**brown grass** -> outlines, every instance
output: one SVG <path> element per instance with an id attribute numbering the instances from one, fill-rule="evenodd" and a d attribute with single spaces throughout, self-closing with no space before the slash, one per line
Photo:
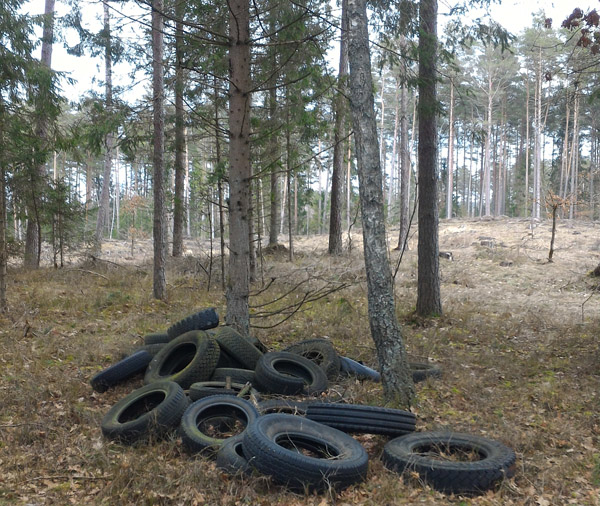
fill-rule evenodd
<path id="1" fill-rule="evenodd" d="M 108 242 L 103 258 L 112 262 L 76 260 L 62 271 L 45 268 L 29 273 L 13 267 L 9 283 L 10 311 L 0 318 L 0 504 L 213 505 L 397 505 L 410 504 L 537 505 L 600 505 L 600 354 L 598 341 L 600 294 L 593 295 L 599 282 L 587 275 L 600 261 L 599 226 L 582 223 L 559 226 L 553 264 L 546 263 L 550 238 L 550 223 L 536 224 L 532 231 L 529 221 L 501 220 L 493 221 L 449 221 L 441 224 L 440 249 L 453 252 L 454 261 L 441 259 L 444 316 L 426 321 L 413 316 L 416 297 L 416 242 L 404 256 L 396 278 L 398 314 L 410 354 L 440 364 L 444 377 L 417 384 L 417 430 L 448 428 L 498 439 L 515 449 L 518 459 L 517 476 L 479 498 L 444 496 L 417 481 L 386 471 L 379 459 L 386 438 L 378 436 L 358 436 L 371 456 L 368 481 L 340 494 L 295 495 L 263 478 L 230 477 L 217 470 L 211 460 L 185 455 L 177 438 L 127 447 L 103 439 L 99 427 L 102 416 L 118 399 L 142 383 L 138 378 L 103 394 L 94 393 L 88 382 L 91 376 L 143 342 L 143 334 L 166 329 L 168 325 L 202 307 L 215 306 L 224 314 L 225 301 L 220 289 L 216 262 L 212 289 L 207 292 L 207 248 L 199 242 L 187 245 L 196 255 L 169 263 L 169 303 L 156 302 L 151 296 L 150 243 L 139 243 L 137 256 L 130 259 L 128 243 Z M 309 305 L 281 325 L 255 334 L 275 350 L 301 339 L 327 336 L 341 353 L 374 365 L 373 345 L 369 337 L 365 282 L 359 235 L 354 237 L 352 254 L 332 259 L 326 255 L 326 238 L 298 238 L 294 265 L 281 253 L 264 258 L 263 280 L 275 279 L 268 291 L 253 299 L 253 303 L 265 303 L 305 279 L 299 290 L 279 303 L 280 308 L 337 281 L 351 285 Z M 382 403 L 380 384 L 344 379 L 330 388 L 353 402 Z M 277 317 L 259 323 L 275 323 Z M 391 252 L 392 263 L 399 253 Z"/>

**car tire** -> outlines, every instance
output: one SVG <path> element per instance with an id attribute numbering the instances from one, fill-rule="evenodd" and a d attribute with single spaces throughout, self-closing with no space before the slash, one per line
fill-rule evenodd
<path id="1" fill-rule="evenodd" d="M 479 494 L 491 488 L 499 481 L 514 475 L 516 464 L 516 456 L 513 450 L 497 441 L 473 435 L 453 432 L 418 432 L 390 440 L 385 446 L 382 457 L 385 467 L 400 473 L 407 472 L 416 472 L 422 480 L 440 492 L 459 494 Z M 469 453 L 479 458 L 473 461 L 451 461 L 446 457 L 454 452 Z M 444 453 L 444 459 L 436 458 L 435 454 Z"/>

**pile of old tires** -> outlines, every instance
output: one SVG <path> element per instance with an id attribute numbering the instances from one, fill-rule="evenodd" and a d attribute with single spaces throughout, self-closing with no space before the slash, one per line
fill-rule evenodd
<path id="1" fill-rule="evenodd" d="M 144 374 L 144 385 L 118 401 L 102 418 L 101 429 L 106 437 L 127 444 L 161 438 L 177 432 L 187 453 L 216 457 L 217 466 L 230 474 L 262 473 L 293 490 L 312 490 L 341 489 L 366 479 L 368 465 L 367 451 L 350 434 L 378 434 L 392 438 L 385 446 L 382 459 L 386 467 L 397 472 L 414 471 L 434 488 L 447 493 L 480 493 L 514 472 L 515 453 L 499 442 L 460 433 L 415 432 L 416 416 L 408 411 L 347 403 L 342 399 L 333 402 L 323 397 L 330 383 L 343 373 L 376 381 L 380 379 L 377 372 L 347 357 L 341 357 L 326 339 L 312 339 L 299 342 L 282 351 L 270 351 L 258 340 L 245 338 L 230 327 L 220 326 L 216 310 L 209 308 L 191 315 L 168 328 L 166 332 L 146 335 L 144 346 L 117 363 L 95 375 L 90 382 L 95 391 L 102 392 L 138 374 Z M 440 369 L 422 364 L 412 364 L 413 378 L 418 381 L 428 376 L 439 376 Z M 444 461 L 431 455 L 445 453 L 470 454 L 466 461 Z M 288 396 L 304 396 L 304 400 L 298 401 Z"/>

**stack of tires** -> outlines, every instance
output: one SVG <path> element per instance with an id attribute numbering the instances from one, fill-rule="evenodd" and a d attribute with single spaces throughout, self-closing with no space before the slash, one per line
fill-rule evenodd
<path id="1" fill-rule="evenodd" d="M 102 432 L 108 438 L 128 444 L 141 440 L 149 441 L 178 433 L 186 452 L 216 457 L 218 467 L 231 474 L 262 473 L 294 490 L 341 489 L 367 479 L 368 455 L 360 443 L 350 435 L 368 433 L 392 437 L 385 447 L 383 457 L 385 467 L 398 472 L 415 471 L 434 487 L 445 492 L 482 492 L 504 476 L 509 476 L 514 467 L 514 453 L 499 443 L 456 434 L 415 433 L 416 416 L 407 411 L 371 406 L 316 400 L 340 374 L 350 374 L 362 379 L 381 380 L 377 372 L 346 357 L 340 357 L 330 343 L 323 339 L 304 340 L 278 352 L 270 352 L 257 339 L 246 339 L 229 326 L 218 327 L 219 318 L 213 307 L 194 314 L 169 327 L 167 332 L 150 334 L 145 337 L 145 346 L 91 378 L 91 386 L 100 393 L 138 374 L 143 374 L 144 385 L 118 401 L 106 414 L 101 423 Z M 420 455 L 424 450 L 430 453 L 437 443 L 447 452 L 456 448 L 463 452 L 467 449 L 480 457 L 474 462 L 457 462 L 436 472 L 436 463 Z M 412 366 L 413 374 L 437 376 L 438 370 Z M 304 395 L 307 400 L 299 401 L 281 397 Z M 473 466 L 476 477 L 470 481 Z"/>

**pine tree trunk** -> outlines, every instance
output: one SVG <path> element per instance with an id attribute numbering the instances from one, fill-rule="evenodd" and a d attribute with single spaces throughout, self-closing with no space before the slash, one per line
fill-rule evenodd
<path id="1" fill-rule="evenodd" d="M 420 7 L 419 66 L 419 91 L 418 114 L 419 118 L 418 163 L 419 168 L 418 181 L 418 226 L 419 230 L 418 251 L 418 275 L 416 311 L 419 316 L 441 315 L 442 311 L 440 291 L 438 228 L 439 221 L 437 203 L 437 109 L 436 78 L 437 14 L 437 0 L 420 0 Z"/>
<path id="2" fill-rule="evenodd" d="M 408 89 L 406 83 L 403 83 L 401 88 L 400 107 L 401 120 L 400 123 L 400 177 L 401 181 L 400 185 L 400 229 L 397 249 L 402 250 L 406 247 L 410 221 L 410 179 L 411 173 L 410 160 L 409 137 L 408 104 Z"/>
<path id="3" fill-rule="evenodd" d="M 96 254 L 101 251 L 103 232 L 109 216 L 110 194 L 110 182 L 112 170 L 112 154 L 114 142 L 114 136 L 112 132 L 108 132 L 105 138 L 105 148 L 103 178 L 97 218 L 93 249 Z M 110 16 L 108 4 L 105 0 L 103 3 L 104 11 L 105 60 L 105 107 L 108 111 L 112 110 L 113 103 L 112 70 L 112 56 L 110 24 Z"/>
<path id="4" fill-rule="evenodd" d="M 446 218 L 448 219 L 452 218 L 453 202 L 453 194 L 454 150 L 454 82 L 451 77 L 450 82 L 449 124 L 448 152 L 447 161 L 448 174 L 447 177 L 446 211 Z"/>
<path id="5" fill-rule="evenodd" d="M 175 16 L 176 20 L 175 47 L 176 64 L 175 77 L 175 161 L 174 165 L 175 179 L 173 210 L 173 242 L 172 251 L 173 257 L 181 257 L 183 253 L 183 235 L 185 216 L 185 176 L 186 172 L 185 161 L 186 144 L 185 131 L 185 116 L 184 103 L 185 79 L 183 65 L 184 50 L 183 43 L 183 20 L 185 13 L 185 3 L 180 1 L 175 3 Z"/>
<path id="6" fill-rule="evenodd" d="M 163 0 L 154 0 L 152 14 L 152 43 L 153 65 L 153 143 L 154 147 L 153 156 L 154 215 L 153 222 L 153 243 L 154 247 L 153 278 L 153 294 L 156 299 L 167 300 L 167 290 L 165 274 L 165 267 L 167 252 L 167 228 L 165 198 L 166 174 L 164 163 L 164 68 L 163 57 L 164 51 L 163 36 L 164 24 L 162 16 L 163 8 Z"/>
<path id="7" fill-rule="evenodd" d="M 229 270 L 226 293 L 227 304 L 226 321 L 244 335 L 249 334 L 249 240 L 248 215 L 250 204 L 250 179 L 251 175 L 250 154 L 250 105 L 251 97 L 249 27 L 249 0 L 229 0 L 229 36 L 230 40 L 229 55 L 229 126 L 230 138 L 229 149 L 230 153 L 229 160 L 230 165 L 229 174 L 230 199 L 229 210 L 229 238 Z"/>
<path id="8" fill-rule="evenodd" d="M 24 260 L 24 267 L 34 269 L 39 267 L 41 252 L 41 195 L 45 172 L 44 164 L 42 163 L 35 168 L 31 178 L 31 199 L 27 212 L 28 216 Z M 46 67 L 47 71 L 51 70 L 54 32 L 54 20 L 55 0 L 46 0 L 45 5 L 42 40 L 41 56 L 40 60 L 42 67 Z M 49 120 L 41 110 L 36 125 L 36 134 L 42 145 L 42 149 L 46 149 L 43 145 L 47 142 Z M 42 96 L 50 91 L 41 86 L 39 92 Z"/>
<path id="9" fill-rule="evenodd" d="M 331 187 L 331 202 L 328 251 L 329 255 L 340 255 L 343 249 L 342 236 L 342 212 L 344 169 L 344 143 L 347 106 L 345 96 L 348 62 L 348 35 L 347 0 L 342 0 L 341 23 L 341 36 L 338 78 L 338 90 L 335 100 L 335 114 L 333 165 Z"/>
<path id="10" fill-rule="evenodd" d="M 395 313 L 392 278 L 387 251 L 385 232 L 381 166 L 379 155 L 369 48 L 366 7 L 366 0 L 348 0 L 349 35 L 350 99 L 356 147 L 364 247 L 365 265 L 367 278 L 369 322 L 376 348 L 382 375 L 384 394 L 387 400 L 396 400 L 401 406 L 408 407 L 414 397 L 414 388 L 407 364 L 406 354 L 399 325 Z"/>
<path id="11" fill-rule="evenodd" d="M 6 184 L 6 174 L 4 166 L 0 164 L 0 311 L 5 312 L 8 306 L 7 299 L 7 269 L 8 257 L 6 237 L 7 219 Z M 2 126 L 0 126 L 0 150 L 3 144 L 3 137 Z"/>

